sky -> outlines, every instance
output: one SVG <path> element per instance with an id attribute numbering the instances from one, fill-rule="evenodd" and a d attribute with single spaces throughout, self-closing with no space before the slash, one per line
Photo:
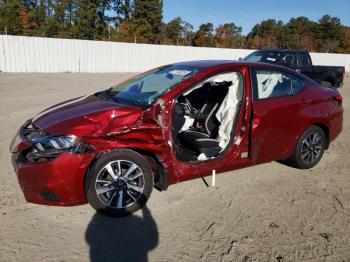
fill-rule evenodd
<path id="1" fill-rule="evenodd" d="M 192 24 L 196 31 L 200 24 L 210 22 L 217 26 L 221 24 L 234 22 L 238 26 L 242 27 L 244 35 L 248 34 L 254 25 L 266 19 L 272 19 L 281 20 L 286 23 L 293 17 L 303 16 L 307 17 L 311 20 L 316 21 L 326 14 L 340 18 L 343 25 L 350 26 L 350 0 L 259 0 L 214 0 L 164 0 L 163 15 L 163 21 L 168 22 L 174 18 L 180 16 L 183 20 Z"/>

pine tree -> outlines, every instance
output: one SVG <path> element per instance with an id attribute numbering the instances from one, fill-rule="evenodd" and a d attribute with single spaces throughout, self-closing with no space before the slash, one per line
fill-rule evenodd
<path id="1" fill-rule="evenodd" d="M 172 44 L 178 44 L 180 39 L 181 42 L 182 30 L 182 24 L 183 22 L 181 18 L 179 17 L 177 17 L 169 22 L 169 23 L 163 26 L 165 26 L 165 30 L 166 41 L 167 41 Z"/>
<path id="2" fill-rule="evenodd" d="M 319 21 L 315 28 L 315 32 L 317 37 L 318 43 L 318 50 L 322 52 L 332 52 L 336 51 L 341 44 L 345 37 L 345 32 L 343 27 L 339 18 L 335 17 L 331 17 L 328 15 L 324 15 Z"/>
<path id="3" fill-rule="evenodd" d="M 151 43 L 155 43 L 159 44 L 161 39 L 162 17 L 162 12 L 163 4 L 162 0 L 135 0 L 134 9 L 132 13 L 132 22 L 134 25 L 135 30 L 134 35 L 138 40 L 138 42 Z"/>
<path id="4" fill-rule="evenodd" d="M 26 4 L 26 9 L 28 10 L 28 14 L 30 22 L 30 24 L 29 28 L 26 28 L 26 34 L 31 35 L 42 35 L 43 33 L 43 29 L 45 22 L 47 18 L 46 13 L 46 9 L 47 9 L 45 0 L 42 0 L 38 1 L 26 1 L 31 3 Z"/>
<path id="5" fill-rule="evenodd" d="M 91 40 L 95 39 L 98 35 L 96 27 L 97 19 L 97 6 L 96 2 L 92 2 L 87 0 L 77 0 L 76 5 L 76 9 L 74 19 L 74 25 L 72 29 L 72 34 L 74 38 Z"/>
<path id="6" fill-rule="evenodd" d="M 177 17 L 172 20 L 167 23 L 168 24 L 163 24 L 162 35 L 163 35 L 162 40 L 162 44 L 183 45 L 190 45 L 191 37 L 193 33 L 193 26 L 189 23 L 185 21 L 184 21 L 179 17 Z"/>
<path id="7" fill-rule="evenodd" d="M 132 2 L 129 0 L 118 0 L 114 1 L 110 1 L 112 2 L 110 3 L 113 10 L 114 10 L 116 15 L 115 20 L 115 26 L 118 27 L 119 27 L 122 22 L 127 21 L 130 19 L 132 10 L 133 2 Z"/>
<path id="8" fill-rule="evenodd" d="M 23 10 L 23 7 L 20 0 L 7 0 L 7 1 L 1 4 L 0 7 L 0 32 L 5 32 L 6 30 L 6 33 L 15 35 L 22 34 L 24 30 L 21 14 L 21 10 Z"/>
<path id="9" fill-rule="evenodd" d="M 216 29 L 215 39 L 217 47 L 226 48 L 241 48 L 242 46 L 242 39 L 241 35 L 242 29 L 241 27 L 237 27 L 234 23 L 227 23 L 223 25 L 219 25 Z"/>
<path id="10" fill-rule="evenodd" d="M 111 4 L 109 0 L 98 0 L 96 1 L 97 7 L 97 11 L 96 30 L 96 38 L 102 40 L 106 40 L 108 37 L 109 33 L 108 26 L 109 28 L 110 19 L 106 14 L 107 10 L 111 10 Z"/>
<path id="11" fill-rule="evenodd" d="M 282 47 L 285 42 L 285 27 L 282 21 L 277 21 L 274 19 L 267 19 L 258 24 L 255 25 L 247 36 L 247 40 L 250 44 L 250 48 L 260 48 L 264 47 L 265 48 Z M 252 42 L 260 44 L 259 46 L 251 45 Z"/>
<path id="12" fill-rule="evenodd" d="M 213 25 L 212 23 L 206 23 L 208 24 L 204 24 L 200 25 L 199 29 L 196 33 L 193 40 L 194 42 L 194 46 L 209 47 L 214 47 L 215 45 L 215 43 L 213 33 L 214 30 Z"/>
<path id="13" fill-rule="evenodd" d="M 47 9 L 47 15 L 45 21 L 42 26 L 38 28 L 38 34 L 44 36 L 51 37 L 68 38 L 72 38 L 72 22 L 74 14 L 73 12 L 75 4 L 75 0 L 58 0 L 54 1 L 46 1 Z"/>
<path id="14" fill-rule="evenodd" d="M 295 18 L 291 18 L 287 24 L 285 30 L 286 40 L 285 45 L 290 48 L 297 49 L 313 51 L 317 50 L 316 49 L 316 41 L 315 30 L 317 23 L 311 21 L 306 17 L 299 17 Z"/>

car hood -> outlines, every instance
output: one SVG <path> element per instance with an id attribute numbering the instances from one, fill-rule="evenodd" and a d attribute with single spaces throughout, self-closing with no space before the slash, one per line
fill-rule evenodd
<path id="1" fill-rule="evenodd" d="M 45 110 L 38 114 L 32 121 L 33 124 L 47 133 L 51 135 L 65 135 L 90 136 L 104 136 L 123 131 L 135 123 L 142 113 L 142 108 L 140 107 L 126 105 L 117 103 L 113 101 L 99 98 L 93 95 L 76 98 L 60 103 Z"/>

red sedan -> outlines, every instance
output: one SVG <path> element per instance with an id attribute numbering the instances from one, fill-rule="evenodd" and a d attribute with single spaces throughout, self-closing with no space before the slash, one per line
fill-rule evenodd
<path id="1" fill-rule="evenodd" d="M 192 61 L 163 66 L 136 76 L 107 90 L 70 100 L 49 108 L 26 122 L 20 129 L 10 145 L 12 160 L 22 190 L 28 202 L 49 205 L 75 205 L 89 203 L 97 210 L 108 215 L 120 216 L 132 213 L 146 203 L 154 186 L 157 190 L 166 190 L 170 184 L 211 175 L 213 170 L 223 172 L 280 159 L 294 167 L 304 169 L 311 168 L 319 162 L 324 152 L 341 131 L 343 118 L 342 98 L 336 90 L 322 87 L 307 77 L 283 67 L 269 64 L 226 61 Z"/>

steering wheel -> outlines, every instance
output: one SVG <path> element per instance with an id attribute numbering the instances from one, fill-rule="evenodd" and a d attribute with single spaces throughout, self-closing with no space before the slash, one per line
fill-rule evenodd
<path id="1" fill-rule="evenodd" d="M 193 107 L 188 98 L 185 98 L 185 103 L 183 103 L 184 107 L 185 113 L 186 114 L 190 116 L 195 118 L 199 115 L 199 111 L 195 108 Z"/>

